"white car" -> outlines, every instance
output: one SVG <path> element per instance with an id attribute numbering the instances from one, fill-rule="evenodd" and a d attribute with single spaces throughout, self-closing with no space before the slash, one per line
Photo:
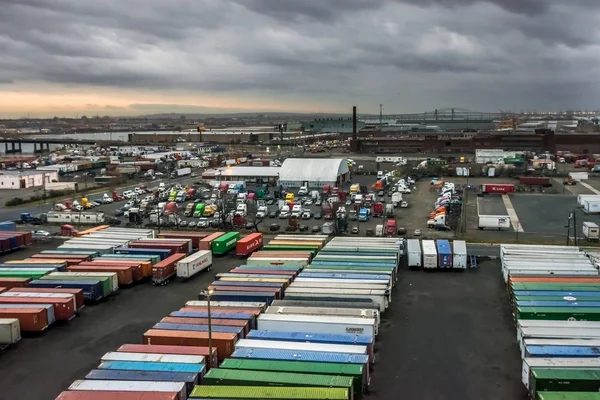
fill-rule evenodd
<path id="1" fill-rule="evenodd" d="M 127 199 L 130 199 L 136 195 L 137 194 L 133 191 L 129 190 L 128 191 L 124 191 L 122 195 L 124 197 Z"/>
<path id="2" fill-rule="evenodd" d="M 313 200 L 309 198 L 309 200 L 308 198 L 304 204 L 305 205 L 309 206 L 313 204 Z"/>
<path id="3" fill-rule="evenodd" d="M 43 238 L 52 236 L 53 235 L 49 232 L 44 230 L 37 230 L 32 232 L 32 236 L 35 238 Z"/>
<path id="4" fill-rule="evenodd" d="M 198 222 L 197 223 L 197 227 L 202 228 L 207 228 L 209 225 L 209 220 L 206 218 L 200 218 Z"/>
<path id="5" fill-rule="evenodd" d="M 406 201 L 402 201 L 400 205 L 401 208 L 406 208 L 408 207 L 408 203 Z"/>

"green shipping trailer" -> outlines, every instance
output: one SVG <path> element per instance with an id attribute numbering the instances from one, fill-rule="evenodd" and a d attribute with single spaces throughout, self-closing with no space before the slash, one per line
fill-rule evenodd
<path id="1" fill-rule="evenodd" d="M 557 301 L 562 302 L 566 301 L 589 302 L 600 302 L 600 292 L 597 296 L 584 296 L 576 297 L 576 300 L 571 299 L 571 300 L 565 298 L 566 296 L 526 296 L 520 295 L 514 297 L 514 301 Z"/>
<path id="2" fill-rule="evenodd" d="M 535 399 L 536 393 L 547 391 L 578 392 L 600 392 L 600 371 L 596 369 L 572 368 L 563 369 L 557 368 L 531 368 L 530 391 L 530 396 Z"/>
<path id="3" fill-rule="evenodd" d="M 536 400 L 600 400 L 600 393 L 590 392 L 538 392 Z"/>
<path id="4" fill-rule="evenodd" d="M 600 308 L 590 307 L 516 307 L 516 319 L 542 320 L 578 321 L 600 321 Z"/>
<path id="5" fill-rule="evenodd" d="M 80 276 L 59 276 L 61 277 L 45 275 L 39 278 L 41 280 L 56 280 L 60 281 L 65 280 L 73 281 L 82 280 L 88 280 L 92 279 L 101 283 L 102 291 L 102 296 L 105 297 L 109 296 L 113 292 L 112 288 L 111 279 L 107 277 L 89 276 L 90 277 Z"/>
<path id="6" fill-rule="evenodd" d="M 348 400 L 352 398 L 352 392 L 342 388 L 299 387 L 254 386 L 216 386 L 203 384 L 194 388 L 188 398 L 191 399 L 211 399 L 216 400 L 220 399 L 237 400 L 340 400 Z"/>
<path id="7" fill-rule="evenodd" d="M 600 286 L 596 283 L 573 283 L 555 282 L 557 283 L 549 282 L 540 283 L 528 282 L 513 282 L 511 285 L 511 291 L 561 291 L 565 292 L 582 291 L 600 291 Z"/>
<path id="8" fill-rule="evenodd" d="M 225 385 L 230 386 L 234 385 L 249 386 L 279 386 L 302 387 L 329 387 L 343 388 L 353 393 L 353 378 L 333 375 L 322 375 L 301 373 L 279 372 L 248 370 L 236 370 L 216 368 L 211 368 L 202 379 L 203 384 L 212 385 Z"/>
<path id="9" fill-rule="evenodd" d="M 38 268 L 32 269 L 27 270 L 14 268 L 10 268 L 10 270 L 0 270 L 0 278 L 20 278 L 39 279 L 48 274 L 55 271 L 55 269 Z"/>
<path id="10" fill-rule="evenodd" d="M 353 381 L 353 385 L 355 396 L 360 396 L 363 390 L 368 386 L 368 382 L 363 382 L 363 365 L 357 364 L 331 363 L 307 362 L 284 361 L 274 360 L 244 359 L 232 359 L 224 359 L 219 368 L 223 369 L 248 370 L 260 371 L 283 372 L 324 375 L 352 377 Z"/>
<path id="11" fill-rule="evenodd" d="M 225 254 L 235 248 L 237 242 L 240 238 L 240 232 L 229 232 L 212 241 L 212 250 L 213 254 L 217 255 L 221 255 Z"/>

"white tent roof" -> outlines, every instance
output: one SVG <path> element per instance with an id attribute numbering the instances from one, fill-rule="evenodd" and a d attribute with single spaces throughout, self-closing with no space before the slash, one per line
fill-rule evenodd
<path id="1" fill-rule="evenodd" d="M 280 172 L 280 181 L 308 181 L 335 182 L 340 175 L 349 172 L 348 166 L 346 160 L 342 159 L 318 159 L 296 158 L 288 158 L 283 163 Z"/>

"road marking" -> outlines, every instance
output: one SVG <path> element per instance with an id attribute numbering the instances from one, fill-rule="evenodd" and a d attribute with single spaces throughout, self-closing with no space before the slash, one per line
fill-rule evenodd
<path id="1" fill-rule="evenodd" d="M 508 195 L 502 195 L 502 199 L 508 214 L 510 218 L 512 227 L 515 231 L 520 233 L 524 232 L 521 225 L 516 212 Z"/>
<path id="2" fill-rule="evenodd" d="M 600 195 L 600 191 L 597 190 L 593 188 L 593 187 L 586 183 L 582 181 L 579 181 L 579 185 L 580 184 L 592 192 L 597 195 Z"/>

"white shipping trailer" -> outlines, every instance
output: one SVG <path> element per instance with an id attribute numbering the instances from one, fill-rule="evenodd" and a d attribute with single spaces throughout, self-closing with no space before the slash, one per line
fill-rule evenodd
<path id="1" fill-rule="evenodd" d="M 583 206 L 585 201 L 600 201 L 600 195 L 591 195 L 579 194 L 577 197 L 577 201 L 578 205 Z"/>
<path id="2" fill-rule="evenodd" d="M 361 345 L 339 345 L 327 343 L 316 343 L 294 342 L 267 340 L 241 339 L 235 343 L 235 348 L 250 348 L 273 349 L 299 351 L 306 351 L 325 352 L 336 353 L 357 354 L 361 355 L 368 354 L 367 346 Z"/>
<path id="3" fill-rule="evenodd" d="M 21 338 L 20 324 L 18 319 L 14 318 L 0 318 L 0 347 L 18 342 Z"/>
<path id="4" fill-rule="evenodd" d="M 156 392 L 177 393 L 178 395 L 177 400 L 183 400 L 187 399 L 187 389 L 185 383 L 177 382 L 136 381 L 99 380 L 77 380 L 70 385 L 68 390 L 75 391 L 113 391 Z"/>
<path id="5" fill-rule="evenodd" d="M 391 301 L 391 291 L 389 287 L 385 284 L 366 284 L 359 280 L 346 280 L 346 283 L 329 283 L 323 282 L 319 283 L 315 282 L 295 282 L 290 285 L 290 288 L 312 288 L 316 290 L 325 289 L 342 289 L 347 291 L 362 290 L 384 290 L 388 292 L 388 301 Z"/>
<path id="6" fill-rule="evenodd" d="M 382 312 L 386 310 L 389 304 L 388 291 L 382 290 L 369 290 L 347 289 L 306 288 L 297 288 L 289 286 L 285 291 L 286 296 L 306 297 L 323 298 L 350 298 L 356 300 L 371 300 L 379 309 Z"/>
<path id="7" fill-rule="evenodd" d="M 205 356 L 189 355 L 163 354 L 157 353 L 141 353 L 119 352 L 107 352 L 101 358 L 101 362 L 112 361 L 122 361 L 145 362 L 173 363 L 196 364 L 203 364 L 205 361 Z"/>
<path id="8" fill-rule="evenodd" d="M 356 318 L 370 318 L 376 320 L 376 325 L 379 326 L 380 322 L 380 314 L 378 310 L 374 309 L 354 309 L 346 308 L 324 307 L 310 307 L 288 306 L 270 306 L 266 311 L 267 314 L 299 315 L 330 316 L 334 316 Z"/>
<path id="9" fill-rule="evenodd" d="M 595 339 L 600 340 L 600 328 L 596 328 L 556 327 L 520 327 L 518 331 L 517 339 L 520 343 L 524 340 L 533 338 L 542 339 Z"/>
<path id="10" fill-rule="evenodd" d="M 587 200 L 583 202 L 583 210 L 588 214 L 595 214 L 600 212 L 600 200 L 590 201 L 592 200 Z"/>
<path id="11" fill-rule="evenodd" d="M 453 246 L 453 268 L 458 269 L 467 269 L 467 251 L 466 242 L 462 240 L 454 240 L 452 244 Z"/>
<path id="12" fill-rule="evenodd" d="M 259 308 L 263 309 L 266 307 L 266 303 L 260 302 L 245 302 L 223 301 L 211 301 L 210 304 L 213 307 L 220 307 L 243 308 Z M 196 307 L 208 307 L 208 301 L 201 301 L 195 300 L 193 301 L 188 301 L 184 304 L 187 306 Z"/>
<path id="13" fill-rule="evenodd" d="M 276 258 L 254 257 L 250 256 L 246 261 L 246 265 L 257 265 L 261 266 L 266 265 L 271 265 L 275 266 L 280 265 L 295 266 L 302 267 L 306 266 L 310 262 L 305 258 Z"/>
<path id="14" fill-rule="evenodd" d="M 357 285 L 378 285 L 377 289 L 384 290 L 387 288 L 391 289 L 391 281 L 380 280 L 357 279 L 348 279 L 326 278 L 317 278 L 303 277 L 299 276 L 299 277 L 295 279 L 292 285 L 303 283 L 328 284 L 332 285 L 339 284 L 345 284 L 354 285 L 353 288 Z M 376 274 L 383 275 L 390 275 L 378 272 Z M 317 287 L 331 287 L 329 286 L 314 286 Z M 312 271 L 311 269 L 306 271 Z M 349 273 L 346 270 L 345 273 Z M 360 272 L 363 274 L 363 271 Z"/>
<path id="15" fill-rule="evenodd" d="M 376 336 L 377 326 L 376 318 L 361 318 L 330 316 L 280 314 L 261 314 L 257 321 L 259 330 L 270 330 L 284 332 L 309 332 L 327 334 L 355 334 Z"/>
<path id="16" fill-rule="evenodd" d="M 422 246 L 423 268 L 426 269 L 434 269 L 438 267 L 438 263 L 437 250 L 436 245 L 434 240 L 421 240 Z"/>
<path id="17" fill-rule="evenodd" d="M 212 252 L 208 250 L 200 250 L 183 259 L 177 263 L 177 277 L 188 278 L 196 274 L 205 269 L 212 270 Z"/>
<path id="18" fill-rule="evenodd" d="M 529 389 L 530 383 L 530 374 L 531 368 L 547 368 L 568 369 L 572 368 L 589 369 L 600 369 L 600 358 L 536 358 L 528 358 L 523 358 L 522 369 L 522 381 L 528 390 Z"/>
<path id="19" fill-rule="evenodd" d="M 417 239 L 407 239 L 407 266 L 412 269 L 420 269 L 422 266 L 422 253 L 420 241 Z"/>
<path id="20" fill-rule="evenodd" d="M 567 266 L 562 267 L 530 268 L 515 268 L 505 269 L 504 273 L 504 280 L 507 281 L 509 276 L 536 275 L 566 275 L 589 276 L 598 276 L 598 271 L 594 269 L 585 268 L 581 269 L 575 269 L 571 267 Z"/>

